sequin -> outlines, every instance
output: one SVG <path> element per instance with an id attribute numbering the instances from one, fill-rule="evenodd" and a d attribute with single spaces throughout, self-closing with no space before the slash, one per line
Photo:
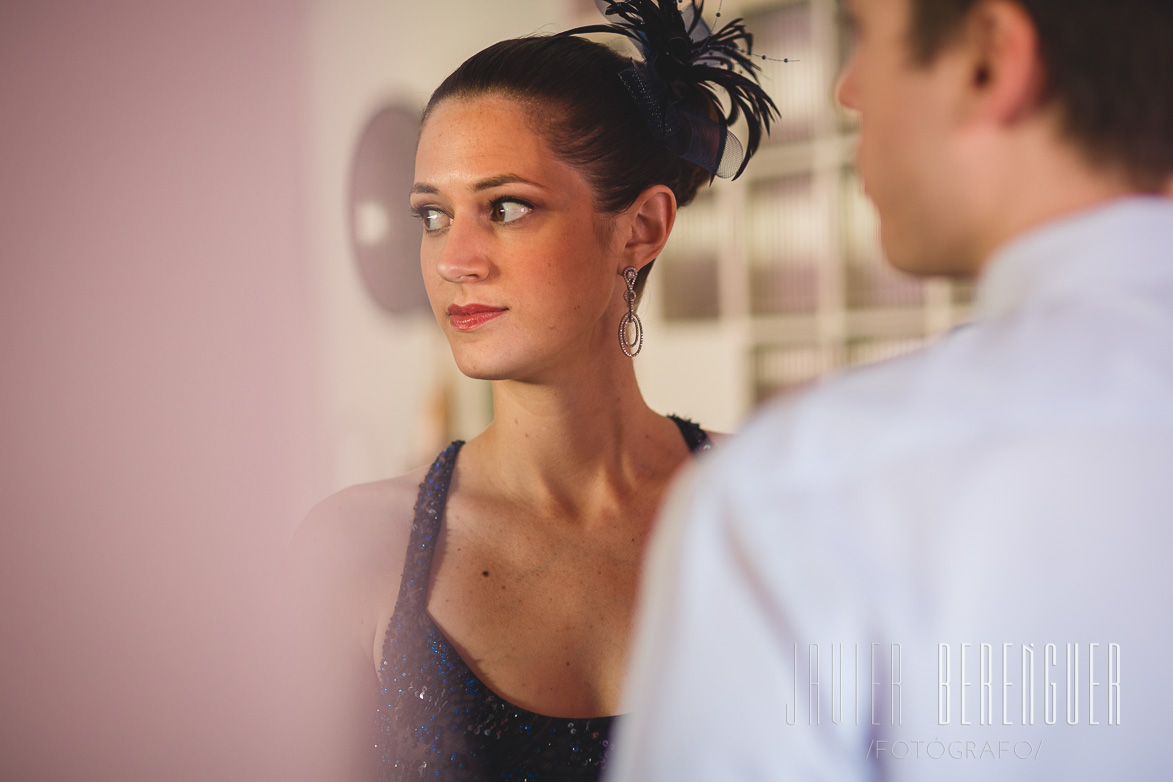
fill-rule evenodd
<path id="1" fill-rule="evenodd" d="M 395 610 L 384 640 L 374 741 L 379 763 L 379 780 L 419 779 L 425 776 L 456 782 L 491 779 L 584 782 L 600 779 L 606 760 L 613 717 L 568 720 L 530 712 L 497 696 L 472 672 L 430 618 L 426 610 L 428 584 L 435 543 L 439 535 L 454 463 L 463 443 L 457 440 L 438 456 L 421 486 L 416 503 L 406 561 Z M 709 437 L 697 424 L 672 416 L 693 452 L 709 447 Z"/>

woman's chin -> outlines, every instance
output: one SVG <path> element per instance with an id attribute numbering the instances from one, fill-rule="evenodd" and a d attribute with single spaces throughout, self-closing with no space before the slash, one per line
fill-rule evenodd
<path id="1" fill-rule="evenodd" d="M 450 343 L 454 360 L 461 373 L 470 378 L 489 381 L 506 380 L 540 383 L 580 372 L 585 365 L 596 365 L 599 361 L 599 354 L 608 352 L 594 346 L 572 345 L 565 342 L 547 343 L 531 340 L 506 346 L 503 340 L 489 346 L 488 341 L 472 344 L 453 339 Z M 614 348 L 615 355 L 621 355 L 619 349 Z"/>
<path id="2" fill-rule="evenodd" d="M 520 367 L 516 366 L 516 362 L 509 361 L 500 356 L 469 355 L 462 351 L 454 353 L 454 360 L 461 373 L 470 378 L 481 380 L 504 380 L 514 378 Z"/>

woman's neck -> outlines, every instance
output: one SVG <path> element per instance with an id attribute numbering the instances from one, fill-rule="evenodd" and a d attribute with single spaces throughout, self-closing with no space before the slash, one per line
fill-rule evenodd
<path id="1" fill-rule="evenodd" d="M 640 393 L 630 360 L 608 366 L 582 364 L 555 383 L 493 382 L 494 422 L 469 444 L 469 455 L 477 459 L 479 475 L 499 490 L 525 501 L 576 509 L 611 502 L 642 485 L 671 473 L 687 451 L 675 424 L 648 408 Z"/>

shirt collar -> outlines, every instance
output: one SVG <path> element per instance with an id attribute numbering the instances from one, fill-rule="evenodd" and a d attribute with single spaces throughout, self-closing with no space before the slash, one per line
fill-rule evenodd
<path id="1" fill-rule="evenodd" d="M 1130 280 L 1173 277 L 1173 200 L 1159 196 L 1139 196 L 1115 200 L 1089 210 L 1053 220 L 1014 239 L 997 251 L 988 263 L 977 289 L 976 310 L 979 320 L 997 318 L 1035 301 L 1048 298 L 1055 294 L 1095 290 Z"/>

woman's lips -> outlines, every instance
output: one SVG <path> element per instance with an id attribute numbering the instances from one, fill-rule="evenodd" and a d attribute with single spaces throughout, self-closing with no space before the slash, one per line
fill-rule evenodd
<path id="1" fill-rule="evenodd" d="M 469 331 L 477 328 L 503 314 L 507 310 L 503 308 L 479 304 L 471 304 L 466 306 L 450 305 L 447 309 L 450 325 L 458 331 Z"/>

